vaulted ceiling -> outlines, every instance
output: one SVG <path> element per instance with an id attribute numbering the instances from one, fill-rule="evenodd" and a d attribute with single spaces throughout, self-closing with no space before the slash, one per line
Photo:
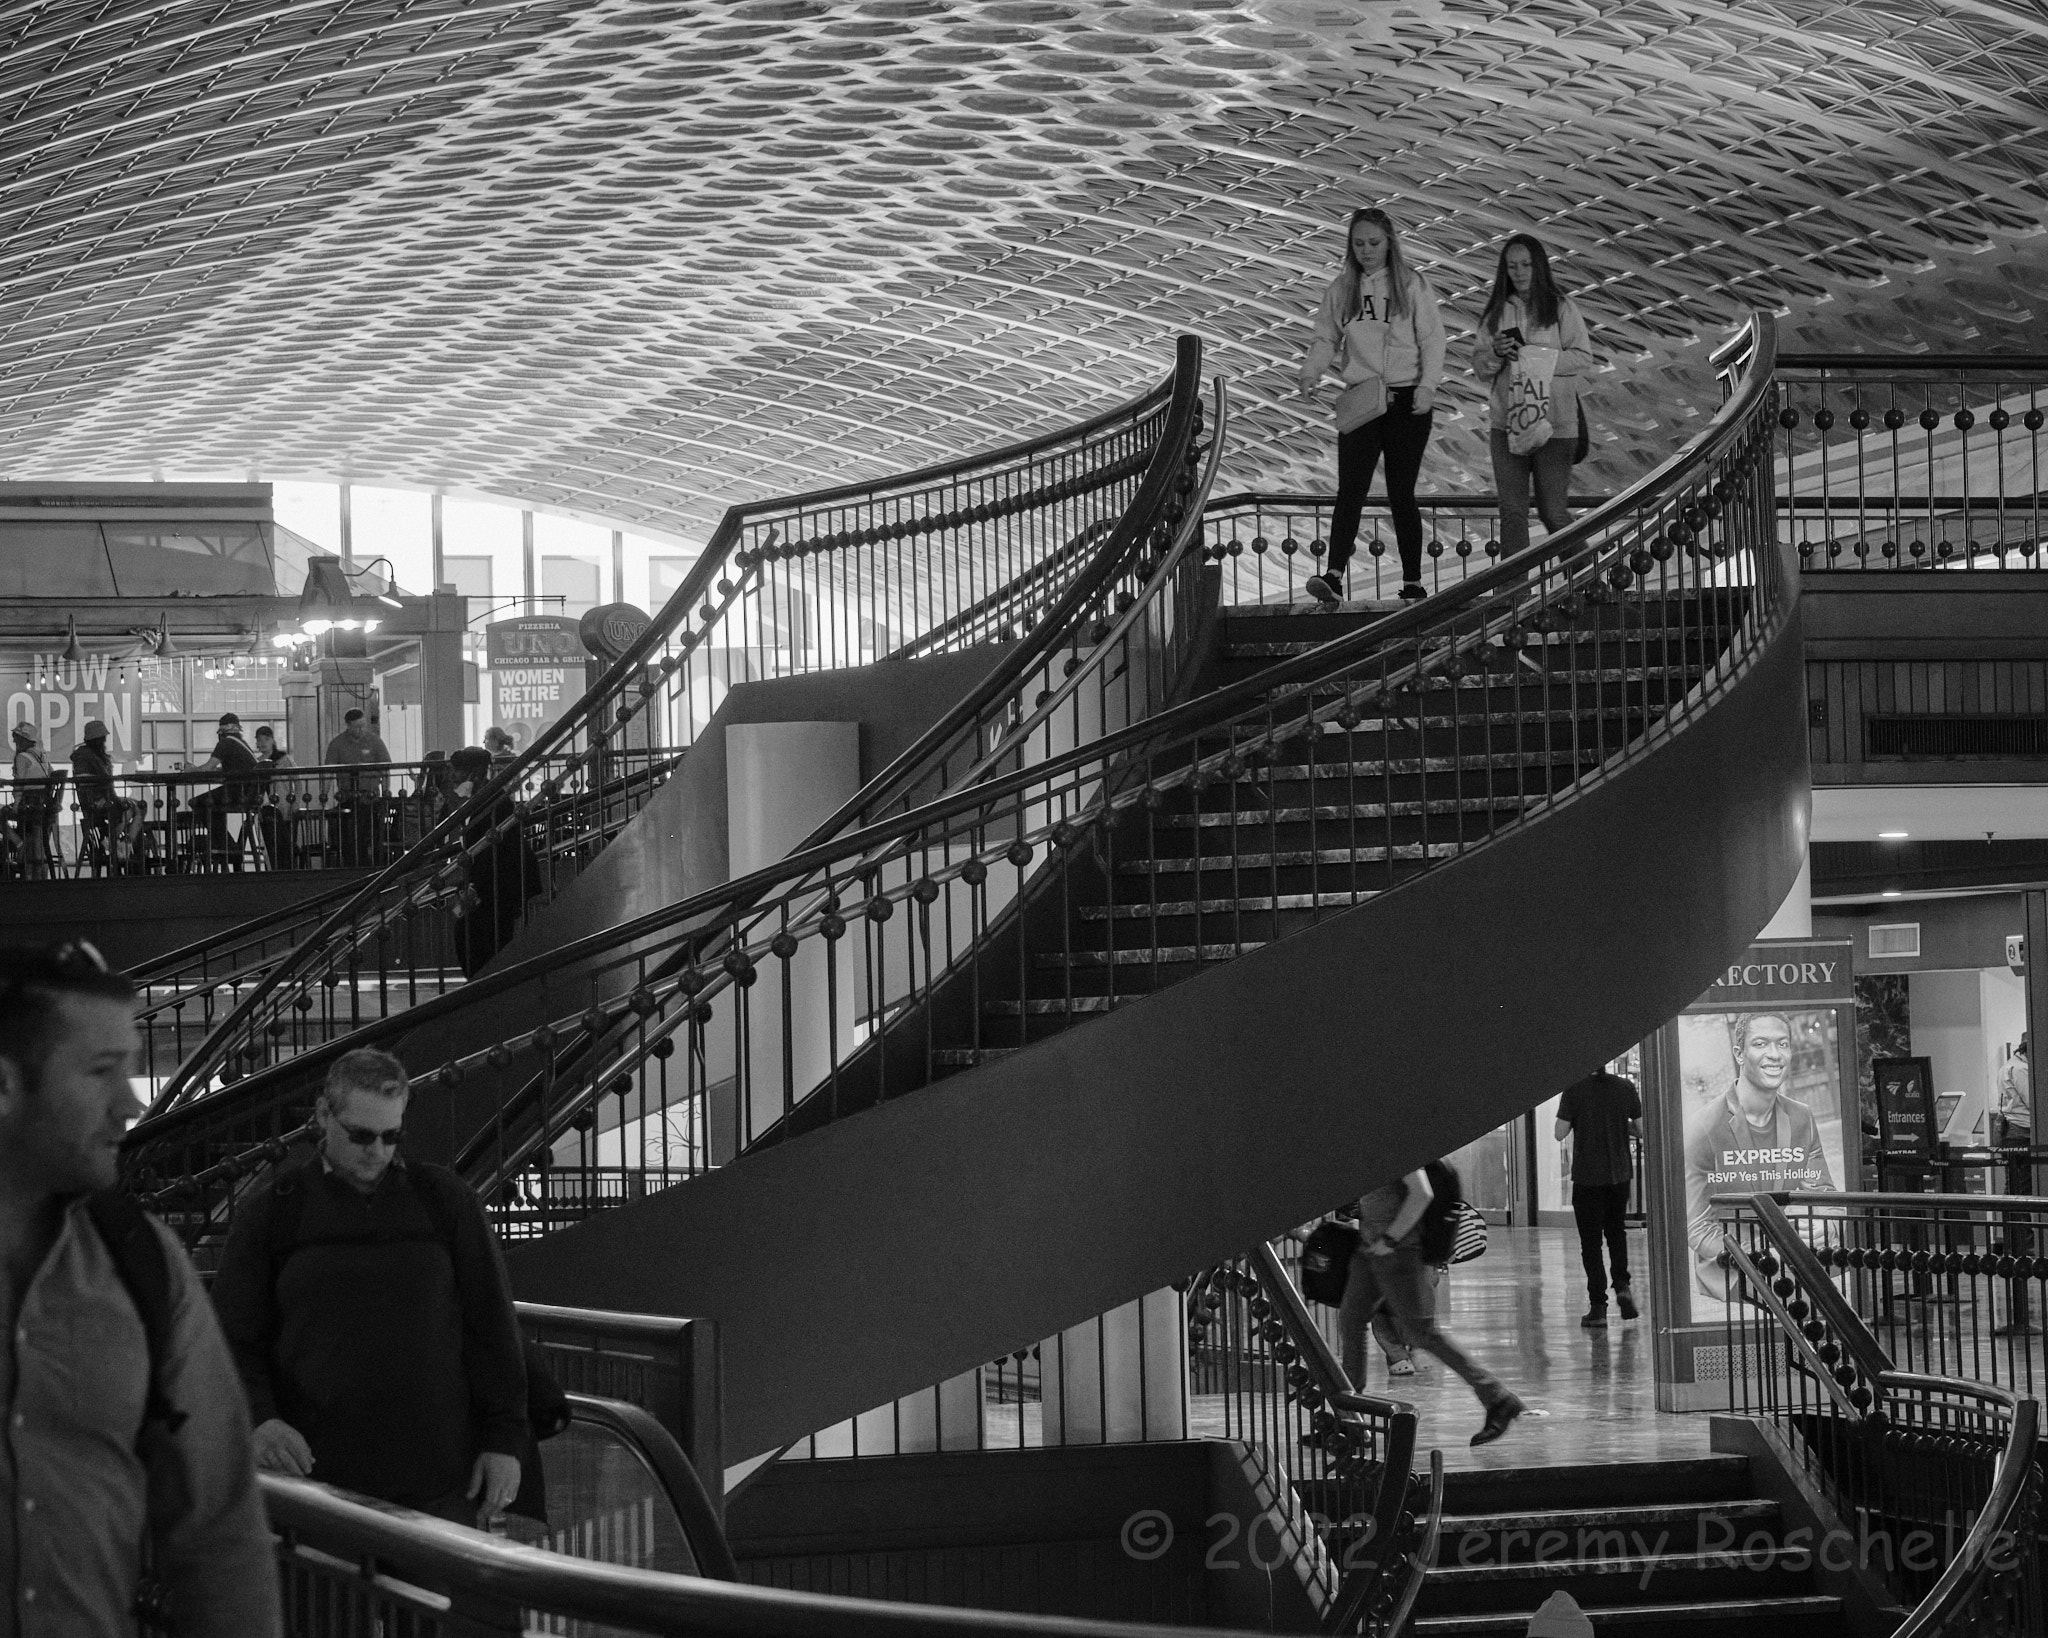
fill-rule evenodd
<path id="1" fill-rule="evenodd" d="M 1622 480 L 1668 453 L 1715 401 L 1704 355 L 1753 304 L 1784 311 L 1795 344 L 1945 350 L 2043 344 L 2048 311 L 2048 7 L 2019 0 L 641 0 L 20 0 L 0 5 L 0 460 L 8 477 L 238 476 L 340 478 L 496 494 L 699 537 L 727 504 L 940 460 L 1073 419 L 1155 381 L 1180 330 L 1202 334 L 1240 405 L 1226 485 L 1325 487 L 1325 410 L 1291 391 L 1309 307 L 1334 266 L 1344 212 L 1369 201 L 1393 210 L 1452 321 L 1456 366 L 1506 233 L 1539 233 L 1597 326 L 1597 484 Z M 1486 486 L 1481 401 L 1455 373 L 1425 484 Z"/>

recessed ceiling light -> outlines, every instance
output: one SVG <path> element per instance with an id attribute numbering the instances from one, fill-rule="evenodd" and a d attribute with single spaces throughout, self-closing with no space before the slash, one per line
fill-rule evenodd
<path id="1" fill-rule="evenodd" d="M 1878 833 L 1878 839 L 1891 840 L 1908 839 L 1909 832 L 1902 830 L 1891 830 Z"/>

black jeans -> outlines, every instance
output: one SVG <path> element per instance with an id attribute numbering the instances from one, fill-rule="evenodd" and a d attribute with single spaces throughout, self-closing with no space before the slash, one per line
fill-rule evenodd
<path id="1" fill-rule="evenodd" d="M 1605 1308 L 1608 1280 L 1602 1257 L 1603 1238 L 1612 1267 L 1612 1284 L 1616 1291 L 1627 1291 L 1631 1284 L 1626 1240 L 1625 1211 L 1630 1192 L 1630 1184 L 1573 1185 L 1572 1202 L 1591 1307 Z"/>
<path id="2" fill-rule="evenodd" d="M 1375 471 L 1384 452 L 1388 501 L 1392 515 L 1405 581 L 1420 582 L 1423 541 L 1422 517 L 1415 498 L 1416 483 L 1433 423 L 1433 410 L 1414 413 L 1414 387 L 1392 390 L 1385 415 L 1338 437 L 1338 490 L 1334 502 L 1326 573 L 1341 575 L 1354 550 L 1361 510 L 1368 496 Z"/>

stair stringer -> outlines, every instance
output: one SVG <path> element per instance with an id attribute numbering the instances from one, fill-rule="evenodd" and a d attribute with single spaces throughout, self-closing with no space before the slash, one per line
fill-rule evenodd
<path id="1" fill-rule="evenodd" d="M 1778 909 L 1804 858 L 1810 797 L 1801 646 L 1796 604 L 1740 673 L 1678 725 L 1653 728 L 1635 757 L 1475 851 L 1363 905 L 1031 1047 L 507 1252 L 516 1292 L 528 1299 L 716 1319 L 723 1335 L 727 1450 L 743 1458 L 933 1383 L 1171 1282 L 1488 1132 L 1652 1031 L 1703 991 Z"/>

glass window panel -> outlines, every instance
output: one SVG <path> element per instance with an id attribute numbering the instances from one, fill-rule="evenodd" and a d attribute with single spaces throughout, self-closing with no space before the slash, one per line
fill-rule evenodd
<path id="1" fill-rule="evenodd" d="M 361 569 L 380 556 L 389 559 L 400 587 L 408 593 L 423 594 L 431 590 L 432 568 L 431 498 L 428 494 L 366 486 L 350 486 L 352 549 L 355 564 Z"/>
<path id="2" fill-rule="evenodd" d="M 645 606 L 650 613 L 658 613 L 677 589 L 683 585 L 696 561 L 695 557 L 664 555 L 647 558 L 648 600 Z"/>
<path id="3" fill-rule="evenodd" d="M 541 559 L 541 588 L 547 612 L 558 612 L 576 619 L 598 604 L 601 573 L 597 564 L 578 558 L 550 555 Z"/>
<path id="4" fill-rule="evenodd" d="M 276 521 L 317 546 L 322 553 L 338 555 L 340 549 L 339 498 L 338 486 L 334 484 L 273 481 L 273 515 Z"/>

